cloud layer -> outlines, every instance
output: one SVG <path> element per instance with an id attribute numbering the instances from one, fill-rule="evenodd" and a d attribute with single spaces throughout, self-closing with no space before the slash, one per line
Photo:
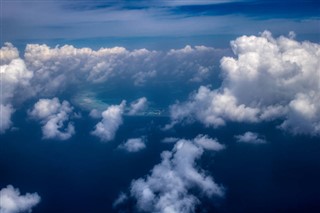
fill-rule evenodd
<path id="1" fill-rule="evenodd" d="M 164 151 L 161 155 L 162 159 L 161 163 L 157 165 L 152 169 L 150 174 L 144 178 L 140 178 L 132 181 L 130 192 L 130 196 L 137 200 L 137 207 L 139 211 L 154 212 L 178 212 L 193 212 L 198 204 L 200 204 L 200 198 L 203 196 L 209 197 L 216 196 L 220 197 L 224 195 L 224 191 L 223 187 L 214 182 L 213 178 L 207 174 L 196 165 L 196 161 L 200 158 L 204 151 L 204 148 L 217 151 L 222 149 L 223 146 L 216 141 L 206 136 L 200 135 L 193 140 L 188 140 L 180 139 L 175 145 L 172 151 Z M 199 190 L 199 194 L 194 192 Z"/>
<path id="2" fill-rule="evenodd" d="M 9 185 L 7 187 L 0 190 L 0 212 L 3 213 L 8 213 L 31 212 L 33 207 L 37 205 L 40 201 L 41 200 L 40 196 L 36 193 L 26 193 L 25 195 L 21 195 L 19 189 L 15 189 L 13 186 Z"/>
<path id="3" fill-rule="evenodd" d="M 179 76 L 179 80 L 189 80 L 200 81 L 209 75 L 209 71 L 213 69 L 213 60 L 219 51 L 212 48 L 201 46 L 197 46 L 193 48 L 189 46 L 179 50 L 171 50 L 167 52 L 157 51 L 152 51 L 145 49 L 139 49 L 130 51 L 122 47 L 106 48 L 102 48 L 96 51 L 89 48 L 76 48 L 70 45 L 52 48 L 46 45 L 28 44 L 25 50 L 24 57 L 28 68 L 34 71 L 35 75 L 35 79 L 34 83 L 37 84 L 37 88 L 42 90 L 42 93 L 46 92 L 49 93 L 55 92 L 71 83 L 75 83 L 85 82 L 98 84 L 112 80 L 114 81 L 126 79 L 126 84 L 142 85 L 149 81 L 153 81 L 157 76 L 157 79 L 168 79 L 172 80 L 172 76 Z"/>
<path id="4" fill-rule="evenodd" d="M 212 126 L 216 127 L 225 125 L 226 121 L 249 122 L 258 122 L 278 119 L 282 119 L 283 122 L 280 127 L 296 134 L 303 134 L 320 135 L 320 129 L 320 83 L 320 45 L 306 41 L 302 42 L 295 41 L 293 37 L 285 37 L 273 38 L 270 32 L 266 31 L 259 36 L 242 36 L 231 42 L 231 46 L 236 58 L 230 57 L 223 57 L 220 64 L 223 74 L 223 80 L 222 85 L 219 89 L 213 90 L 206 86 L 201 86 L 198 91 L 191 95 L 189 100 L 183 103 L 177 103 L 171 107 L 171 117 L 174 123 L 182 121 L 192 121 L 197 120 L 208 126 Z"/>

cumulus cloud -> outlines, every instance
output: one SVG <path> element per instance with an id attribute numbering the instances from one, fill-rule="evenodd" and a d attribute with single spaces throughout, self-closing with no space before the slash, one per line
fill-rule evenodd
<path id="1" fill-rule="evenodd" d="M 125 143 L 120 145 L 119 148 L 123 149 L 129 152 L 137 152 L 142 150 L 146 148 L 145 139 L 143 138 L 130 138 L 132 139 L 128 139 Z"/>
<path id="2" fill-rule="evenodd" d="M 102 112 L 102 120 L 98 123 L 96 125 L 94 129 L 91 133 L 91 134 L 96 136 L 100 138 L 100 140 L 106 142 L 114 139 L 116 133 L 119 127 L 122 123 L 123 122 L 122 118 L 124 110 L 126 103 L 125 101 L 122 101 L 120 105 L 113 105 L 109 106 L 106 110 Z"/>
<path id="3" fill-rule="evenodd" d="M 197 120 L 208 126 L 219 127 L 217 126 L 225 125 L 226 121 L 249 122 L 258 122 L 279 119 L 284 120 L 280 127 L 296 134 L 302 134 L 320 135 L 320 102 L 318 101 L 320 96 L 320 53 L 320 45 L 306 41 L 304 42 L 297 42 L 291 35 L 289 38 L 282 36 L 278 38 L 273 38 L 270 32 L 266 31 L 259 36 L 242 36 L 231 42 L 231 46 L 236 58 L 232 57 L 222 57 L 220 64 L 223 74 L 223 79 L 222 86 L 218 89 L 213 90 L 208 87 L 201 86 L 198 91 L 192 94 L 188 101 L 171 106 L 171 117 L 174 123 L 182 121 L 192 121 Z"/>
<path id="4" fill-rule="evenodd" d="M 70 116 L 73 112 L 73 107 L 71 107 L 68 101 L 63 101 L 61 104 L 58 98 L 51 99 L 41 99 L 36 103 L 31 111 L 29 111 L 29 116 L 34 119 L 39 120 L 42 124 L 42 131 L 44 139 L 51 139 L 66 140 L 70 138 L 75 132 L 74 126 L 70 121 L 69 123 Z"/>
<path id="5" fill-rule="evenodd" d="M 77 48 L 71 45 L 65 45 L 61 47 L 50 48 L 48 45 L 28 44 L 25 49 L 24 58 L 28 68 L 34 71 L 35 75 L 34 83 L 42 93 L 53 93 L 70 84 L 82 82 L 98 84 L 111 80 L 116 80 L 131 79 L 134 85 L 143 85 L 156 77 L 163 79 L 172 80 L 172 76 L 179 76 L 179 80 L 185 80 L 202 81 L 209 75 L 213 68 L 214 58 L 217 58 L 217 54 L 222 54 L 217 50 L 202 46 L 193 47 L 189 46 L 179 50 L 161 51 L 152 51 L 145 49 L 141 49 L 129 51 L 123 47 L 106 48 L 102 48 L 96 51 L 89 48 Z"/>
<path id="6" fill-rule="evenodd" d="M 130 196 L 137 200 L 137 207 L 139 211 L 154 212 L 187 212 L 194 212 L 196 207 L 200 203 L 199 199 L 203 196 L 209 197 L 216 196 L 220 197 L 224 195 L 224 191 L 223 187 L 214 182 L 213 178 L 205 173 L 206 172 L 198 168 L 196 161 L 200 158 L 204 151 L 203 147 L 203 143 L 196 142 L 202 139 L 210 141 L 209 143 L 214 143 L 213 140 L 201 135 L 193 140 L 188 140 L 180 139 L 175 145 L 172 151 L 164 151 L 161 155 L 162 159 L 160 164 L 157 165 L 152 169 L 150 174 L 144 178 L 140 178 L 132 181 L 130 191 Z M 220 150 L 220 148 L 214 148 L 213 150 Z M 218 147 L 218 142 L 216 142 L 216 147 Z"/>
<path id="7" fill-rule="evenodd" d="M 235 138 L 236 138 L 238 142 L 248 143 L 257 144 L 262 144 L 266 143 L 266 140 L 264 139 L 257 133 L 252 132 L 248 131 L 249 132 L 246 132 L 242 135 L 236 135 Z"/>
<path id="8" fill-rule="evenodd" d="M 41 200 L 40 196 L 36 193 L 26 193 L 25 195 L 21 195 L 19 189 L 17 189 L 10 185 L 7 186 L 7 187 L 0 190 L 0 212 L 3 213 L 12 213 L 27 212 L 31 212 L 33 207 L 37 205 L 40 201 Z"/>
<path id="9" fill-rule="evenodd" d="M 6 42 L 3 47 L 0 48 L 0 63 L 1 65 L 10 63 L 13 59 L 15 59 L 19 58 L 19 53 L 18 49 L 14 47 L 11 43 Z"/>
<path id="10" fill-rule="evenodd" d="M 148 104 L 147 99 L 148 98 L 143 97 L 141 98 L 140 98 L 136 100 L 130 104 L 130 109 L 128 113 L 130 115 L 135 115 L 142 112 L 146 110 Z"/>
<path id="11" fill-rule="evenodd" d="M 11 117 L 14 111 L 16 105 L 20 102 L 33 95 L 33 92 L 30 86 L 30 82 L 33 76 L 33 72 L 28 70 L 24 61 L 19 58 L 19 53 L 17 49 L 10 43 L 6 43 L 0 50 L 0 70 L 1 80 L 0 84 L 1 88 L 0 102 L 1 108 L 1 116 L 0 118 L 1 122 L 0 133 L 4 133 L 5 131 L 9 129 L 12 124 Z"/>
<path id="12" fill-rule="evenodd" d="M 71 45 L 57 46 L 52 48 L 46 45 L 32 44 L 28 44 L 22 54 L 23 58 L 20 58 L 18 50 L 10 43 L 6 43 L 0 48 L 1 60 L 1 86 L 4 92 L 0 96 L 0 104 L 5 105 L 10 105 L 14 109 L 18 107 L 25 100 L 31 97 L 53 97 L 63 93 L 69 87 L 71 91 L 75 89 L 80 85 L 88 85 L 104 83 L 111 80 L 114 82 L 126 82 L 126 86 L 135 85 L 140 85 L 151 84 L 155 81 L 160 82 L 174 82 L 203 81 L 213 73 L 213 65 L 222 53 L 220 50 L 202 46 L 187 46 L 181 49 L 175 49 L 168 51 L 153 51 L 145 49 L 128 50 L 123 47 L 103 48 L 96 50 L 89 48 L 77 48 Z M 132 108 L 129 113 L 132 114 L 137 113 L 145 107 L 148 102 L 143 98 L 132 104 Z"/>
<path id="13" fill-rule="evenodd" d="M 202 122 L 208 126 L 212 125 L 212 126 L 216 127 L 224 125 L 226 120 L 239 121 L 248 121 L 254 122 L 258 121 L 257 116 L 259 109 L 245 106 L 244 104 L 239 105 L 237 99 L 231 93 L 227 88 L 222 92 L 215 90 L 211 91 L 209 87 L 201 86 L 196 93 L 191 96 L 189 101 L 185 103 L 172 105 L 170 109 L 172 121 L 177 122 L 183 120 L 189 121 L 198 120 Z"/>

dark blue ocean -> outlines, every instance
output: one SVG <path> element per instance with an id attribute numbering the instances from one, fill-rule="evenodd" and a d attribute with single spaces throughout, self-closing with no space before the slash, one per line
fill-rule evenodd
<path id="1" fill-rule="evenodd" d="M 160 131 L 161 127 L 169 122 L 169 117 L 124 117 L 123 125 L 119 128 L 115 140 L 107 143 L 102 143 L 90 133 L 97 121 L 88 117 L 87 112 L 82 112 L 82 118 L 78 119 L 75 124 L 77 134 L 68 141 L 41 140 L 41 127 L 37 122 L 27 119 L 25 109 L 20 109 L 15 114 L 13 119 L 17 129 L 0 136 L 0 189 L 10 184 L 19 189 L 24 194 L 28 192 L 37 192 L 41 197 L 41 202 L 34 208 L 33 213 L 95 213 L 118 212 L 111 207 L 121 191 L 126 192 L 132 180 L 147 175 L 154 165 L 160 163 L 160 153 L 164 150 L 171 150 L 174 144 L 165 144 L 160 141 L 165 137 L 193 138 L 199 134 L 207 134 L 225 144 L 227 148 L 217 153 L 211 152 L 206 152 L 197 165 L 207 171 L 217 182 L 225 187 L 226 191 L 225 197 L 220 199 L 202 199 L 202 205 L 197 207 L 197 212 L 246 213 L 263 212 L 320 212 L 320 143 L 319 138 L 306 136 L 294 136 L 275 128 L 278 122 L 249 125 L 230 123 L 225 127 L 216 129 L 206 128 L 199 124 L 195 124 L 184 126 L 177 126 L 174 130 L 166 132 Z M 128 153 L 116 147 L 128 138 L 143 136 L 147 138 L 147 148 L 137 153 Z M 235 142 L 234 135 L 241 134 L 246 131 L 253 131 L 265 135 L 268 144 L 245 144 Z M 124 208 L 130 212 L 135 211 L 130 203 Z"/>

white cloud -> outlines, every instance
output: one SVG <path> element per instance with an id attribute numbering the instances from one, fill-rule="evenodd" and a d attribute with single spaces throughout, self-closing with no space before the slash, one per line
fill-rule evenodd
<path id="1" fill-rule="evenodd" d="M 14 47 L 11 43 L 5 43 L 3 47 L 0 48 L 0 65 L 7 64 L 8 64 L 14 59 L 20 58 L 19 57 L 19 53 L 18 49 Z"/>
<path id="2" fill-rule="evenodd" d="M 91 133 L 91 134 L 96 136 L 100 138 L 101 140 L 106 142 L 114 139 L 116 132 L 121 124 L 123 123 L 122 118 L 124 110 L 126 103 L 125 101 L 122 101 L 120 105 L 113 105 L 109 106 L 106 110 L 102 112 L 102 120 L 98 123 L 96 125 L 94 129 Z"/>
<path id="3" fill-rule="evenodd" d="M 178 212 L 194 212 L 195 208 L 200 202 L 201 195 L 209 197 L 214 196 L 224 196 L 224 189 L 214 182 L 213 178 L 208 175 L 196 166 L 195 161 L 200 158 L 204 150 L 203 150 L 202 145 L 198 145 L 197 141 L 201 138 L 214 141 L 205 136 L 199 136 L 194 140 L 188 140 L 180 139 L 175 145 L 172 151 L 164 151 L 161 155 L 162 159 L 161 163 L 157 165 L 151 170 L 151 174 L 144 178 L 140 178 L 132 181 L 130 192 L 130 195 L 137 200 L 137 207 L 139 211 L 156 212 Z M 202 193 L 196 195 L 194 191 L 198 191 Z M 212 150 L 220 150 L 220 148 L 216 148 Z"/>
<path id="4" fill-rule="evenodd" d="M 9 185 L 7 187 L 0 190 L 0 212 L 3 213 L 12 213 L 27 212 L 31 212 L 33 207 L 37 205 L 40 201 L 41 200 L 40 196 L 36 193 L 28 193 L 24 195 L 21 195 L 19 189 L 15 189 L 13 186 Z"/>
<path id="5" fill-rule="evenodd" d="M 38 96 L 45 97 L 53 97 L 58 95 L 67 89 L 76 89 L 79 85 L 90 86 L 94 84 L 104 83 L 111 80 L 121 82 L 126 81 L 127 86 L 129 81 L 134 85 L 140 85 L 151 84 L 159 79 L 164 82 L 173 82 L 203 81 L 207 76 L 212 74 L 214 59 L 217 60 L 217 55 L 221 55 L 221 51 L 202 46 L 191 47 L 191 45 L 181 49 L 166 51 L 152 51 L 145 49 L 134 50 L 130 51 L 122 47 L 106 48 L 95 50 L 88 48 L 77 48 L 71 45 L 57 46 L 53 48 L 46 45 L 32 44 L 28 44 L 23 54 L 24 58 L 20 58 L 18 50 L 11 43 L 7 43 L 0 49 L 1 59 L 1 85 L 3 91 L 0 97 L 0 104 L 5 105 L 11 105 L 12 109 L 16 109 L 22 103 L 29 98 Z M 148 102 L 143 98 L 132 104 L 132 108 L 129 113 L 131 114 L 138 113 L 143 109 Z"/>
<path id="6" fill-rule="evenodd" d="M 21 59 L 14 59 L 8 64 L 1 65 L 0 69 L 1 79 L 2 90 L 3 90 L 2 94 L 0 98 L 1 102 L 4 103 L 11 101 L 14 96 L 17 96 L 20 98 L 22 98 L 30 96 L 29 92 L 27 87 L 30 86 L 30 81 L 33 77 L 33 73 L 27 69 L 25 64 L 23 60 Z M 22 97 L 18 96 L 21 95 L 21 89 L 25 89 Z"/>
<path id="7" fill-rule="evenodd" d="M 126 151 L 131 152 L 137 152 L 146 148 L 145 142 L 144 140 L 146 139 L 142 138 L 130 138 L 132 139 L 128 139 L 125 143 L 120 145 L 119 148 L 125 149 Z"/>
<path id="8" fill-rule="evenodd" d="M 1 88 L 0 100 L 1 110 L 1 123 L 0 132 L 3 133 L 10 128 L 12 124 L 11 119 L 12 114 L 15 110 L 17 103 L 21 102 L 34 94 L 30 86 L 30 82 L 33 76 L 33 72 L 29 71 L 26 66 L 23 60 L 19 58 L 19 53 L 17 49 L 10 43 L 6 43 L 0 50 L 0 70 L 1 80 L 0 84 Z"/>
<path id="9" fill-rule="evenodd" d="M 141 98 L 140 98 L 136 100 L 130 104 L 130 109 L 128 113 L 130 115 L 135 115 L 140 113 L 144 111 L 145 111 L 148 106 L 147 98 L 143 97 Z"/>
<path id="10" fill-rule="evenodd" d="M 182 121 L 192 121 L 197 120 L 209 126 L 210 125 L 217 127 L 225 124 L 226 121 L 251 122 L 258 122 L 267 120 L 283 119 L 282 128 L 297 134 L 304 133 L 302 134 L 320 135 L 320 102 L 318 101 L 320 96 L 320 45 L 315 43 L 295 41 L 293 37 L 288 38 L 282 36 L 278 38 L 273 38 L 270 32 L 266 31 L 259 36 L 242 36 L 231 42 L 231 46 L 236 58 L 230 57 L 223 57 L 221 60 L 221 68 L 223 72 L 223 79 L 222 86 L 218 89 L 212 90 L 208 87 L 201 86 L 197 92 L 190 96 L 190 99 L 184 103 L 177 103 L 171 107 L 171 115 L 173 124 Z"/>
<path id="11" fill-rule="evenodd" d="M 248 143 L 257 144 L 262 144 L 266 143 L 266 140 L 262 138 L 261 137 L 258 133 L 250 132 L 246 132 L 242 135 L 236 135 L 235 138 L 236 138 L 238 142 Z"/>
<path id="12" fill-rule="evenodd" d="M 122 47 L 106 48 L 102 48 L 98 50 L 93 50 L 89 48 L 77 48 L 71 45 L 65 45 L 61 47 L 50 48 L 48 45 L 28 44 L 25 50 L 24 56 L 28 69 L 33 70 L 35 74 L 34 84 L 37 90 L 43 94 L 51 94 L 70 84 L 75 84 L 80 82 L 87 83 L 101 83 L 112 80 L 116 80 L 131 79 L 134 85 L 143 85 L 157 78 L 170 80 L 174 79 L 183 81 L 185 80 L 202 81 L 209 76 L 213 69 L 214 58 L 217 59 L 217 55 L 221 55 L 221 51 L 212 48 L 201 46 L 194 46 L 196 47 L 187 46 L 183 49 L 171 50 L 167 52 L 163 51 L 152 51 L 145 49 L 134 50 L 130 51 Z M 180 78 L 172 78 L 177 75 Z"/>
<path id="13" fill-rule="evenodd" d="M 43 124 L 42 128 L 43 138 L 46 139 L 51 139 L 66 140 L 70 138 L 75 132 L 73 124 L 69 122 L 70 115 L 73 113 L 73 107 L 71 107 L 68 101 L 63 101 L 61 104 L 58 98 L 54 98 L 52 99 L 41 99 L 35 104 L 33 108 L 29 113 L 30 117 L 39 120 Z"/>
<path id="14" fill-rule="evenodd" d="M 259 113 L 259 109 L 257 108 L 248 107 L 242 104 L 239 105 L 237 99 L 231 93 L 227 88 L 222 92 L 216 90 L 212 91 L 207 87 L 201 86 L 195 94 L 191 96 L 188 102 L 180 104 L 179 103 L 171 106 L 170 111 L 172 120 L 175 122 L 182 121 L 180 120 L 192 121 L 196 119 L 202 122 L 208 126 L 212 126 L 216 127 L 224 125 L 226 120 L 237 121 L 242 122 L 240 121 L 256 122 L 258 121 L 257 114 Z"/>
<path id="15" fill-rule="evenodd" d="M 194 142 L 205 149 L 209 150 L 218 151 L 222 150 L 226 147 L 225 146 L 221 144 L 216 140 L 218 139 L 212 139 L 210 138 L 206 135 L 198 135 L 194 140 Z"/>
<path id="16" fill-rule="evenodd" d="M 0 134 L 2 134 L 11 127 L 12 123 L 11 118 L 12 113 L 13 115 L 14 110 L 11 105 L 4 105 L 0 104 Z"/>

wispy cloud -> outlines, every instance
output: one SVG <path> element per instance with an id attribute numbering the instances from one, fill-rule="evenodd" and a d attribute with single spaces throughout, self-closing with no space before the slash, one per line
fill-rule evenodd
<path id="1" fill-rule="evenodd" d="M 174 1 L 100 1 L 4 1 L 1 15 L 4 40 L 13 41 L 17 39 L 29 39 L 86 38 L 110 36 L 120 36 L 124 37 L 137 36 L 167 36 L 180 35 L 189 36 L 209 34 L 234 34 L 255 33 L 251 30 L 260 31 L 268 29 L 278 33 L 294 30 L 298 33 L 318 33 L 317 27 L 319 23 L 319 15 L 314 2 L 306 1 L 302 2 L 298 1 L 290 2 L 290 10 L 288 10 L 287 2 L 277 1 L 268 2 L 262 1 L 183 1 L 178 0 Z M 306 10 L 299 10 L 302 6 Z"/>

